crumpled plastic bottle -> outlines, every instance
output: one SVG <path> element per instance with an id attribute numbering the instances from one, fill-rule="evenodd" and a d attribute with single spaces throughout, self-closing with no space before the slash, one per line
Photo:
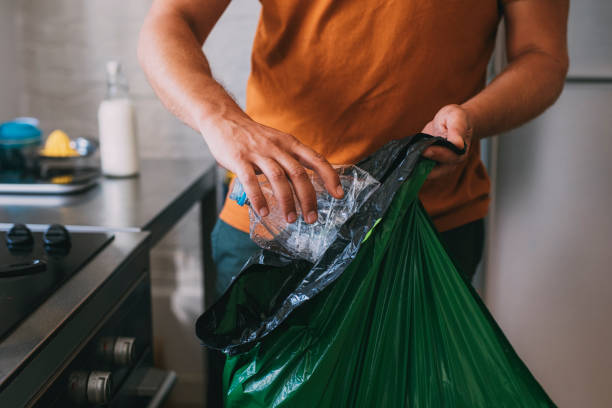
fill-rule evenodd
<path id="1" fill-rule="evenodd" d="M 235 179 L 230 197 L 241 205 L 249 205 L 250 231 L 250 238 L 261 247 L 294 258 L 305 259 L 315 264 L 333 241 L 339 229 L 361 206 L 381 184 L 365 171 L 354 165 L 334 166 L 339 176 L 344 192 L 344 198 L 336 199 L 327 192 L 321 179 L 317 174 L 309 170 L 307 171 L 316 193 L 317 198 L 318 220 L 312 224 L 307 224 L 304 220 L 298 205 L 297 211 L 298 217 L 295 223 L 288 223 L 274 195 L 271 185 L 264 174 L 258 175 L 260 187 L 266 199 L 270 213 L 265 217 L 260 217 L 253 209 L 239 180 Z M 299 202 L 294 194 L 295 203 Z"/>

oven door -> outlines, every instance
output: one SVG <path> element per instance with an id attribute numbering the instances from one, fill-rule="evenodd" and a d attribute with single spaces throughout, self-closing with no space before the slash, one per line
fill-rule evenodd
<path id="1" fill-rule="evenodd" d="M 152 336 L 149 274 L 145 272 L 139 281 L 112 313 L 102 319 L 103 323 L 85 344 L 81 347 L 32 406 L 39 408 L 57 407 L 68 408 L 101 406 L 117 408 L 159 407 L 168 396 L 176 380 L 176 373 L 169 371 L 165 371 L 154 367 L 152 355 Z"/>

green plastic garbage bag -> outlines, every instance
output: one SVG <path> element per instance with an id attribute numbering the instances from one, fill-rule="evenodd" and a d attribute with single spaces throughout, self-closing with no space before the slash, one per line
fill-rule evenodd
<path id="1" fill-rule="evenodd" d="M 198 321 L 198 331 L 205 344 L 225 350 L 228 354 L 223 380 L 226 407 L 551 407 L 555 406 L 516 354 L 474 291 L 462 279 L 438 239 L 436 232 L 416 195 L 434 163 L 427 161 L 416 161 L 411 167 L 409 177 L 400 180 L 389 206 L 380 209 L 383 216 L 362 237 L 354 256 L 342 272 L 318 293 L 295 307 L 281 320 L 257 319 L 254 311 L 278 317 L 279 299 L 296 294 L 296 281 L 304 282 L 304 275 L 294 271 L 317 269 L 299 262 L 266 262 L 264 253 L 258 264 L 248 264 L 222 300 Z M 273 330 L 266 330 L 266 324 L 274 326 L 273 321 L 278 323 Z"/>

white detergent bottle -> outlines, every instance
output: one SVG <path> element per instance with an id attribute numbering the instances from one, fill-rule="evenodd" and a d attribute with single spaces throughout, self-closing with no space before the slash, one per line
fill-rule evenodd
<path id="1" fill-rule="evenodd" d="M 127 82 L 122 72 L 120 63 L 116 61 L 110 61 L 106 64 L 107 78 L 107 95 L 100 105 L 98 113 L 100 150 L 102 171 L 107 177 L 129 177 L 139 174 L 139 164 L 135 109 L 129 96 Z"/>

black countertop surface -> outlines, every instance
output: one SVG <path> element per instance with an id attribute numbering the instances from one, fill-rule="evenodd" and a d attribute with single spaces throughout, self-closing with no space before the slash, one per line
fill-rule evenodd
<path id="1" fill-rule="evenodd" d="M 135 178 L 118 179 L 102 178 L 98 185 L 85 192 L 65 196 L 23 195 L 0 195 L 0 228 L 8 228 L 15 223 L 24 223 L 34 228 L 48 224 L 57 223 L 73 227 L 74 230 L 84 227 L 107 231 L 151 231 L 152 244 L 156 244 L 172 225 L 208 192 L 214 190 L 216 182 L 216 164 L 213 158 L 205 157 L 200 160 L 156 159 L 141 160 L 141 174 Z"/>

